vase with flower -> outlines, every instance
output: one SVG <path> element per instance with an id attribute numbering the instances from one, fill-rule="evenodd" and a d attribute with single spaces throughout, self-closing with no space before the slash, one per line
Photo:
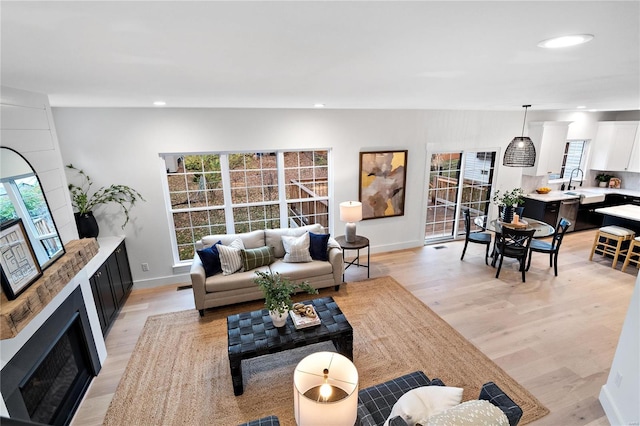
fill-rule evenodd
<path id="1" fill-rule="evenodd" d="M 500 213 L 500 221 L 507 223 L 511 223 L 513 220 L 515 211 L 524 203 L 524 191 L 520 188 L 516 188 L 512 190 L 502 192 L 497 189 L 493 197 L 493 202 L 499 207 Z"/>

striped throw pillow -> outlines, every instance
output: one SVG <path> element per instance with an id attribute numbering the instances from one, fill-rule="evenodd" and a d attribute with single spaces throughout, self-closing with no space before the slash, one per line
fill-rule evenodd
<path id="1" fill-rule="evenodd" d="M 272 247 L 265 246 L 260 248 L 250 249 L 245 249 L 241 250 L 243 262 L 243 267 L 244 271 L 248 271 L 262 266 L 266 266 L 272 264 L 275 260 Z"/>
<path id="2" fill-rule="evenodd" d="M 290 236 L 281 236 L 283 244 L 286 253 L 283 259 L 284 262 L 294 263 L 311 262 L 312 260 L 309 249 L 310 247 L 310 242 L 309 233 L 305 232 L 304 234 L 298 237 Z"/>
<path id="3" fill-rule="evenodd" d="M 217 245 L 223 275 L 230 275 L 243 269 L 243 262 L 241 252 L 244 248 L 242 240 L 236 239 L 227 246 L 221 244 Z"/>

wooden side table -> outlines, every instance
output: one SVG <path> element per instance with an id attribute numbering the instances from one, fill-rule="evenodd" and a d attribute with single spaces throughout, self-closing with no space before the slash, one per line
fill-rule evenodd
<path id="1" fill-rule="evenodd" d="M 344 283 L 345 272 L 350 266 L 354 265 L 358 267 L 363 267 L 367 268 L 367 278 L 370 278 L 370 272 L 369 268 L 370 258 L 370 246 L 369 239 L 363 236 L 357 235 L 354 242 L 347 242 L 345 236 L 340 236 L 336 237 L 336 240 L 342 249 L 343 263 L 347 263 L 343 270 L 343 276 L 342 278 Z M 345 262 L 345 250 L 357 250 L 357 256 L 353 261 L 349 262 Z M 367 265 L 360 263 L 360 249 L 364 249 L 362 248 L 367 248 Z"/>

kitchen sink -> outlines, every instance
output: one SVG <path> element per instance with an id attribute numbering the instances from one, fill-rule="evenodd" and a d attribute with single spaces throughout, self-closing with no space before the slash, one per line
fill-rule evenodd
<path id="1" fill-rule="evenodd" d="M 582 190 L 574 190 L 570 191 L 565 191 L 564 194 L 568 195 L 579 196 L 580 200 L 580 204 L 588 204 L 602 202 L 605 200 L 605 194 Z"/>

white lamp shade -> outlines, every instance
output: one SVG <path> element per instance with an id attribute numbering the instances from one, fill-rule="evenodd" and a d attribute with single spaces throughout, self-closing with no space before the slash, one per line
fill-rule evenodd
<path id="1" fill-rule="evenodd" d="M 344 222 L 357 222 L 362 220 L 362 203 L 355 201 L 348 201 L 340 203 L 340 220 Z"/>
<path id="2" fill-rule="evenodd" d="M 294 412 L 297 426 L 313 426 L 340 425 L 351 426 L 355 423 L 357 416 L 358 384 L 358 373 L 353 363 L 343 355 L 332 352 L 317 352 L 306 357 L 298 363 L 294 373 Z M 325 384 L 324 369 L 328 369 L 328 376 L 326 382 L 334 388 L 342 391 L 342 399 L 327 402 L 309 397 L 304 393 Z"/>

